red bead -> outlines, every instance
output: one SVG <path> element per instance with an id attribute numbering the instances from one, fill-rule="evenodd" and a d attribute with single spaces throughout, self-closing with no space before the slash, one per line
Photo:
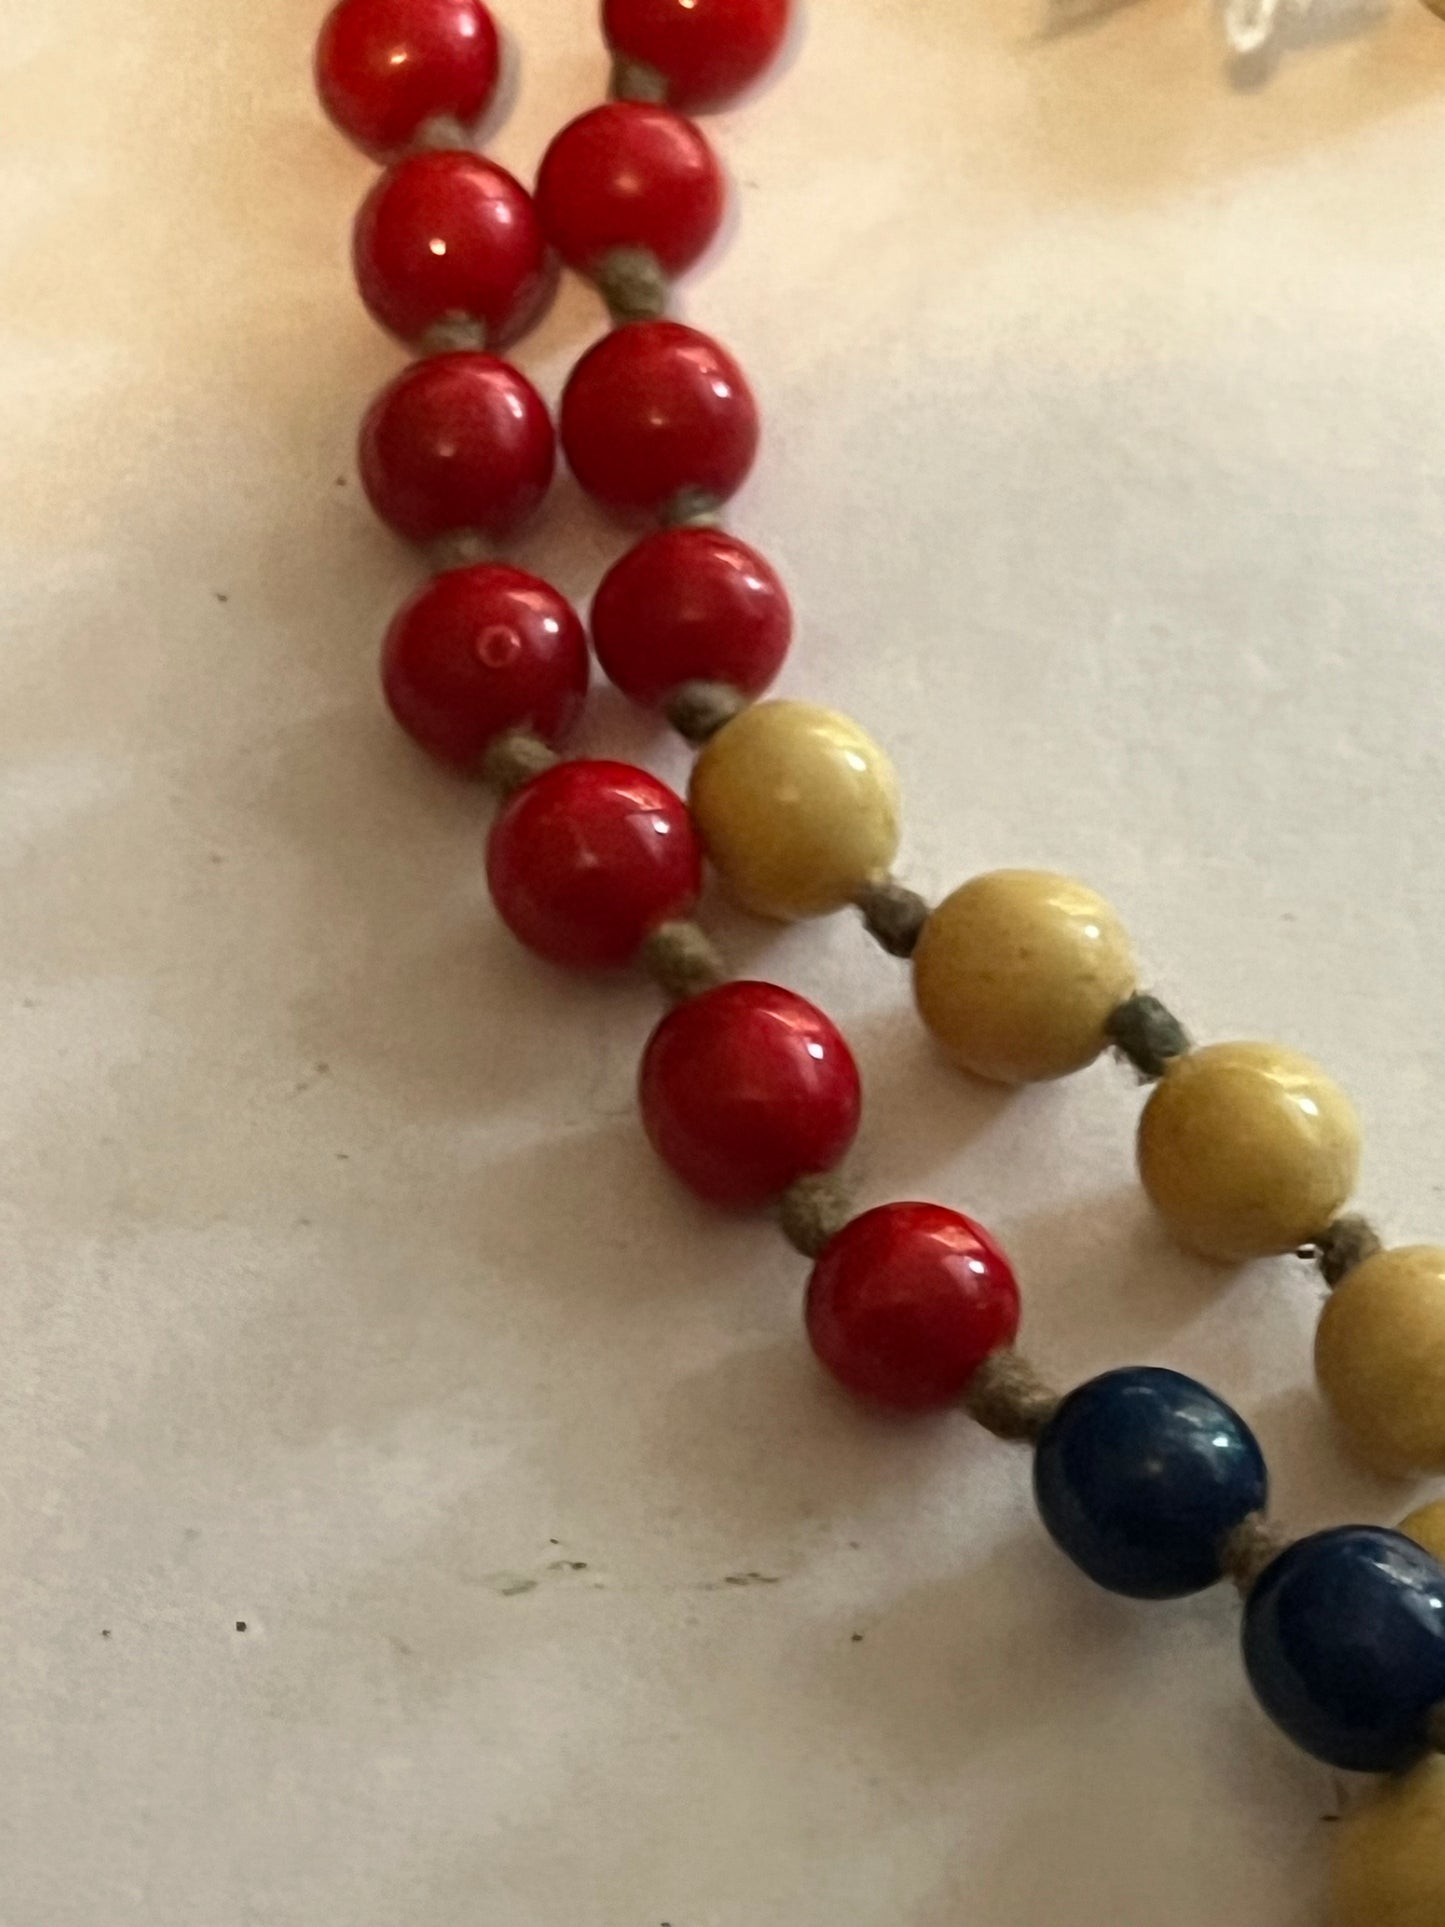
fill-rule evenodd
<path id="1" fill-rule="evenodd" d="M 845 1039 L 821 1010 L 785 989 L 759 982 L 727 983 L 676 1008 L 655 1030 L 644 1055 L 639 1082 L 644 1125 L 656 1152 L 689 1187 L 712 1204 L 743 1208 L 768 1204 L 804 1175 L 832 1170 L 857 1135 L 861 1104 L 860 1075 Z"/>
<path id="2" fill-rule="evenodd" d="M 581 487 L 613 510 L 659 514 L 685 495 L 720 504 L 734 494 L 751 469 L 760 436 L 756 404 L 737 362 L 718 344 L 694 329 L 668 321 L 651 321 L 618 328 L 595 345 L 575 368 L 562 398 L 561 429 L 566 456 Z"/>
<path id="3" fill-rule="evenodd" d="M 824 1249 L 812 1272 L 805 1315 L 810 1340 L 821 1361 L 851 1392 L 888 1406 L 911 1411 L 940 1407 L 957 1400 L 982 1362 L 994 1351 L 1014 1342 L 1021 1312 L 1013 1270 L 1001 1249 L 980 1225 L 959 1214 L 932 1204 L 902 1203 L 871 1210 L 847 1225 Z"/>
<path id="4" fill-rule="evenodd" d="M 662 530 L 646 538 L 615 565 L 598 588 L 591 610 L 592 637 L 600 663 L 613 683 L 639 704 L 659 708 L 680 685 L 693 680 L 722 682 L 749 696 L 761 695 L 779 672 L 792 636 L 792 609 L 780 578 L 757 552 L 725 533 L 704 529 Z"/>
<path id="5" fill-rule="evenodd" d="M 483 321 L 492 346 L 516 336 L 537 313 L 546 282 L 547 250 L 535 207 L 525 189 L 505 170 L 474 154 L 451 151 L 411 155 L 381 177 L 359 210 L 353 234 L 353 261 L 363 301 L 376 319 L 407 342 L 418 341 L 433 324 L 451 315 Z"/>
<path id="6" fill-rule="evenodd" d="M 665 78 L 669 105 L 691 112 L 722 105 L 758 80 L 778 55 L 789 24 L 789 0 L 603 0 L 604 31 L 612 51 L 655 70 Z"/>
<path id="7" fill-rule="evenodd" d="M 469 125 L 482 114 L 495 92 L 500 66 L 499 38 L 493 18 L 481 0 L 339 0 L 322 27 L 315 56 L 316 81 L 322 102 L 335 124 L 362 147 L 381 158 L 406 147 L 426 120 L 445 114 Z"/>
<path id="8" fill-rule="evenodd" d="M 539 578 L 503 565 L 482 565 L 445 572 L 428 583 L 398 612 L 386 636 L 382 656 L 383 688 L 390 708 L 401 726 L 432 756 L 468 771 L 476 769 L 492 741 L 508 730 L 524 727 L 555 746 L 575 722 L 587 692 L 589 669 L 585 632 L 573 608 L 561 594 Z"/>
<path id="9" fill-rule="evenodd" d="M 573 120 L 553 141 L 543 161 L 537 184 L 538 209 L 547 235 L 565 261 L 583 273 L 594 272 L 611 249 L 644 248 L 671 274 L 681 273 L 698 259 L 718 232 L 725 206 L 725 181 L 707 140 L 692 123 L 666 108 L 635 103 L 611 103 Z"/>
<path id="10" fill-rule="evenodd" d="M 504 806 L 491 831 L 487 863 L 489 885 L 502 918 L 521 942 L 549 961 L 577 968 L 621 966 L 634 958 L 651 932 L 663 923 L 689 915 L 701 890 L 703 853 L 686 806 L 672 790 L 642 769 L 611 761 L 566 761 L 525 784 Z"/>
<path id="11" fill-rule="evenodd" d="M 508 363 L 483 353 L 452 353 L 414 363 L 379 394 L 363 421 L 359 451 L 362 481 L 376 514 L 401 534 L 422 542 L 463 527 L 499 535 L 508 533 L 536 510 L 550 485 L 555 463 L 555 436 L 546 405 L 531 383 Z"/>

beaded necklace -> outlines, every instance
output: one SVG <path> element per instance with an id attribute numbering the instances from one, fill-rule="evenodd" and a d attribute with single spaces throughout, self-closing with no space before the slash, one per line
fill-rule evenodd
<path id="1" fill-rule="evenodd" d="M 779 985 L 734 981 L 694 915 L 706 860 L 745 910 L 789 921 L 856 907 L 874 940 L 910 965 L 919 1014 L 945 1053 L 968 1074 L 1010 1085 L 1067 1077 L 1113 1047 L 1151 1087 L 1138 1130 L 1139 1173 L 1148 1197 L 1182 1244 L 1219 1263 L 1299 1252 L 1331 1286 L 1315 1352 L 1322 1392 L 1360 1455 L 1387 1472 L 1445 1469 L 1445 1248 L 1388 1248 L 1366 1220 L 1347 1211 L 1360 1153 L 1352 1106 L 1318 1065 L 1272 1044 L 1193 1045 L 1180 1022 L 1138 983 L 1128 937 L 1112 906 L 1075 879 L 1027 870 L 984 874 L 933 907 L 892 875 L 900 834 L 899 786 L 884 754 L 850 718 L 797 701 L 763 701 L 792 640 L 788 593 L 769 563 L 719 522 L 758 453 L 759 413 L 742 369 L 719 343 L 666 317 L 672 283 L 709 248 L 725 212 L 723 173 L 692 116 L 734 99 L 775 62 L 789 28 L 789 0 L 603 0 L 615 98 L 563 128 L 543 159 L 534 197 L 469 142 L 498 84 L 499 34 L 482 0 L 340 0 L 321 31 L 316 77 L 330 117 L 387 168 L 358 214 L 353 255 L 363 301 L 419 357 L 372 403 L 361 430 L 360 474 L 377 515 L 444 565 L 396 616 L 383 643 L 382 684 L 395 718 L 428 753 L 500 792 L 486 869 L 499 916 L 528 949 L 568 969 L 644 968 L 673 1004 L 644 1049 L 641 1118 L 657 1154 L 696 1195 L 730 1209 L 768 1209 L 811 1267 L 804 1322 L 821 1365 L 857 1397 L 908 1413 L 959 1403 L 996 1436 L 1031 1446 L 1038 1511 L 1057 1546 L 1098 1585 L 1137 1599 L 1178 1598 L 1231 1578 L 1242 1596 L 1244 1669 L 1260 1705 L 1298 1745 L 1332 1766 L 1388 1776 L 1335 1830 L 1334 1927 L 1445 1927 L 1445 1520 L 1445 1504 L 1422 1509 L 1399 1532 L 1349 1525 L 1288 1543 L 1269 1521 L 1266 1463 L 1246 1421 L 1204 1385 L 1159 1367 L 1115 1369 L 1060 1396 L 1017 1349 L 1021 1297 L 1009 1258 L 981 1223 L 936 1203 L 891 1203 L 855 1215 L 838 1172 L 860 1124 L 861 1082 L 847 1042 L 822 1010 Z M 561 447 L 580 487 L 621 518 L 655 525 L 605 577 L 590 608 L 591 644 L 615 686 L 665 716 L 698 751 L 687 801 L 645 770 L 615 761 L 557 759 L 589 687 L 588 632 L 566 599 L 540 579 L 491 559 L 492 549 L 539 509 L 553 477 L 557 439 L 546 403 L 500 350 L 541 313 L 553 254 L 599 287 L 616 324 L 572 370 L 559 410 Z"/>

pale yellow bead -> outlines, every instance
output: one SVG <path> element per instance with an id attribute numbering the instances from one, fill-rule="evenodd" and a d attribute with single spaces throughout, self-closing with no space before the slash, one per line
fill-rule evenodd
<path id="1" fill-rule="evenodd" d="M 1139 1172 L 1148 1195 L 1180 1242 L 1204 1255 L 1225 1262 L 1291 1251 L 1324 1230 L 1355 1187 L 1360 1151 L 1359 1123 L 1352 1107 L 1338 1087 L 1311 1060 L 1268 1043 L 1228 1043 L 1202 1048 L 1172 1063 L 1144 1109 L 1138 1139 Z"/>
<path id="2" fill-rule="evenodd" d="M 1048 872 L 1005 870 L 976 877 L 952 894 L 927 918 L 914 959 L 914 992 L 922 1020 L 954 1061 L 975 1076 L 1014 1085 L 1063 1077 L 1089 1064 L 1105 1048 L 1105 1019 L 1136 987 L 1136 975 L 1127 935 L 1109 903 L 1077 881 Z"/>
<path id="3" fill-rule="evenodd" d="M 1406 1517 L 1399 1529 L 1445 1565 L 1445 1498 L 1420 1507 Z"/>
<path id="4" fill-rule="evenodd" d="M 1393 1474 L 1445 1470 L 1445 1248 L 1414 1246 L 1381 1251 L 1348 1274 L 1327 1303 L 1318 1328 L 1315 1350 L 1316 1373 L 1326 1399 L 1360 1456 L 1380 1470 Z"/>
<path id="5" fill-rule="evenodd" d="M 1441 1927 L 1445 1920 L 1445 1761 L 1431 1757 L 1400 1777 L 1381 1782 L 1333 1828 L 1329 1927 Z"/>
<path id="6" fill-rule="evenodd" d="M 690 789 L 690 805 L 709 855 L 732 894 L 752 912 L 785 921 L 827 914 L 848 905 L 865 885 L 887 874 L 896 856 L 900 831 L 898 780 L 887 757 L 853 721 L 835 712 L 794 701 L 773 701 L 746 709 L 711 738 L 697 760 Z"/>

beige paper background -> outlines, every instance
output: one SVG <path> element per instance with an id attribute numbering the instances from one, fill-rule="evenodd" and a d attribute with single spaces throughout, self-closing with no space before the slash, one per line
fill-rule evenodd
<path id="1" fill-rule="evenodd" d="M 629 1079 L 654 1006 L 640 986 L 562 981 L 512 950 L 482 897 L 484 799 L 420 765 L 377 712 L 374 645 L 418 565 L 370 522 L 351 473 L 355 416 L 399 356 L 355 306 L 344 230 L 370 171 L 318 122 L 306 73 L 318 8 L 288 0 L 0 0 L 0 540 L 5 1182 L 0 1210 L 0 1922 L 11 1927 L 975 1927 L 1304 1927 L 1316 1921 L 1333 1777 L 1291 1754 L 1245 1699 L 1227 1596 L 1151 1610 L 1095 1594 L 1040 1540 L 1022 1460 L 953 1419 L 896 1427 L 851 1410 L 816 1379 L 796 1329 L 801 1268 L 764 1225 L 715 1219 L 674 1192 L 638 1142 Z M 1368 1120 L 1367 1204 L 1403 1237 L 1445 1232 L 1441 631 L 1445 29 L 1418 4 L 1289 54 L 1267 87 L 1232 87 L 1202 0 L 1149 0 L 1054 36 L 1028 0 L 814 0 L 807 40 L 775 87 L 714 127 L 738 186 L 736 230 L 684 303 L 743 356 L 766 407 L 766 456 L 735 517 L 787 571 L 803 620 L 786 686 L 857 714 L 895 751 L 911 806 L 906 872 L 928 890 L 995 862 L 1075 868 L 1125 909 L 1154 980 L 1204 1035 L 1278 1035 L 1328 1061 Z M 862 1196 L 931 1195 L 978 1211 L 1013 1247 L 1028 1291 L 1030 1348 L 1059 1376 L 1153 1359 L 1207 1376 L 1257 1420 L 1291 1521 L 1395 1517 L 1408 1497 L 1349 1471 L 1309 1388 L 1310 1279 L 1288 1264 L 1222 1281 L 1168 1250 L 1130 1184 L 1134 1090 L 1114 1067 L 1004 1103 L 936 1065 L 910 1022 L 902 975 L 847 920 L 779 935 L 717 916 L 741 965 L 820 997 L 857 1039 L 871 1105 L 856 1168 Z M 510 0 L 519 86 L 491 149 L 520 172 L 604 80 L 589 0 Z M 520 555 L 583 596 L 618 543 L 566 490 Z M 600 317 L 572 288 L 523 355 L 551 393 Z M 604 695 L 585 737 L 681 774 L 682 757 Z"/>

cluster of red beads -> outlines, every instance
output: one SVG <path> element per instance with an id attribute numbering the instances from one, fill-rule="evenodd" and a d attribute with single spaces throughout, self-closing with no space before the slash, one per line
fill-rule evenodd
<path id="1" fill-rule="evenodd" d="M 788 0 L 604 0 L 604 32 L 641 99 L 616 100 L 577 118 L 549 146 L 533 198 L 515 178 L 464 144 L 497 86 L 500 37 L 481 0 L 340 0 L 323 29 L 316 61 L 320 94 L 335 122 L 386 166 L 355 221 L 353 259 L 363 301 L 380 324 L 423 354 L 374 401 L 361 428 L 361 478 L 378 515 L 402 536 L 423 543 L 457 532 L 505 536 L 538 510 L 553 477 L 557 440 L 546 404 L 526 376 L 494 353 L 536 320 L 552 279 L 549 255 L 604 285 L 619 260 L 665 279 L 692 267 L 720 231 L 726 196 L 722 172 L 702 131 L 681 112 L 720 105 L 757 79 L 777 55 L 788 25 Z M 685 683 L 714 682 L 756 696 L 776 677 L 792 639 L 792 610 L 779 576 L 752 548 L 710 527 L 666 525 L 719 507 L 748 477 L 759 443 L 758 409 L 737 361 L 707 335 L 664 318 L 620 324 L 579 360 L 561 398 L 560 444 L 580 486 L 618 515 L 662 521 L 612 568 L 594 598 L 591 635 L 604 672 L 635 702 L 659 708 Z M 741 981 L 687 999 L 657 1026 L 644 1055 L 638 1089 L 644 1126 L 659 1155 L 699 1197 L 733 1209 L 773 1205 L 801 1181 L 832 1171 L 853 1144 L 861 1111 L 860 1074 L 845 1039 L 821 1010 L 780 986 Z M 591 969 L 629 964 L 662 926 L 689 917 L 702 889 L 703 850 L 684 802 L 648 772 L 619 762 L 565 761 L 521 784 L 500 809 L 488 841 L 487 878 L 501 916 L 521 942 L 555 965 Z M 912 1410 L 955 1400 L 985 1357 L 1016 1335 L 1019 1296 L 1006 1259 L 979 1225 L 937 1206 L 904 1203 L 866 1213 L 828 1243 L 813 1270 L 806 1321 L 817 1356 L 855 1394 Z M 396 719 L 434 758 L 475 773 L 501 738 L 520 730 L 555 748 L 577 720 L 588 686 L 587 633 L 567 600 L 535 576 L 490 562 L 440 572 L 394 618 L 383 645 L 382 687 Z"/>
<path id="2" fill-rule="evenodd" d="M 465 146 L 465 131 L 487 110 L 497 83 L 499 34 L 481 0 L 340 0 L 323 28 L 317 54 L 318 89 L 334 121 L 387 166 L 357 215 L 352 250 L 361 297 L 379 322 L 413 347 L 442 349 L 409 367 L 374 400 L 362 427 L 359 469 L 378 515 L 402 536 L 423 544 L 461 531 L 505 538 L 537 511 L 553 479 L 558 439 L 545 403 L 525 374 L 495 354 L 537 318 L 551 281 L 549 254 L 599 277 L 618 254 L 643 258 L 668 277 L 689 268 L 717 236 L 726 203 L 723 175 L 705 135 L 678 108 L 718 105 L 758 78 L 776 54 L 787 25 L 787 0 L 610 0 L 603 13 L 608 43 L 668 101 L 616 100 L 581 116 L 555 138 L 541 165 L 536 199 L 509 173 Z M 737 361 L 707 335 L 660 318 L 617 327 L 578 362 L 561 401 L 561 444 L 575 476 L 594 498 L 625 515 L 656 517 L 720 505 L 744 482 L 758 449 L 758 409 Z M 606 670 L 627 693 L 654 704 L 687 680 L 725 680 L 754 695 L 776 675 L 792 631 L 787 598 L 773 570 L 742 543 L 716 535 L 655 536 L 621 562 L 597 599 L 597 648 Z M 451 761 L 503 719 L 556 742 L 569 715 L 564 704 L 537 702 L 541 666 L 524 646 L 496 663 L 489 692 L 457 628 L 458 597 L 447 602 L 445 637 L 430 634 L 425 607 L 389 642 L 387 686 L 411 689 L 399 717 L 425 747 Z M 487 627 L 495 629 L 508 585 L 500 580 L 485 595 Z M 576 677 L 547 639 L 560 691 Z M 530 597 L 524 594 L 518 634 L 532 634 Z M 467 690 L 476 713 L 458 716 Z"/>

